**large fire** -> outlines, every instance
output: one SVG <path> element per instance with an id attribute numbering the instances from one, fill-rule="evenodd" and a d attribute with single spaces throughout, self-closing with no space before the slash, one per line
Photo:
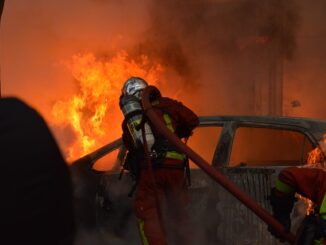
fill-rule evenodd
<path id="1" fill-rule="evenodd" d="M 131 59 L 125 51 L 121 51 L 109 58 L 98 59 L 94 54 L 90 53 L 76 55 L 66 64 L 78 84 L 78 91 L 69 98 L 65 100 L 61 100 L 55 103 L 52 110 L 53 121 L 55 125 L 68 127 L 73 131 L 74 139 L 70 144 L 66 150 L 66 157 L 68 162 L 76 159 L 98 148 L 121 135 L 120 124 L 122 119 L 122 115 L 118 108 L 119 99 L 123 83 L 131 76 L 138 76 L 143 78 L 153 85 L 157 85 L 161 76 L 165 70 L 162 65 L 153 63 L 145 56 L 141 56 L 137 60 Z"/>

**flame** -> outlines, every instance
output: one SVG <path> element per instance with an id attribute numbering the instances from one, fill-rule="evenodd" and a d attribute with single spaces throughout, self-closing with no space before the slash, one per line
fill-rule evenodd
<path id="1" fill-rule="evenodd" d="M 321 146 L 318 146 L 312 150 L 309 153 L 308 151 L 308 155 L 306 163 L 306 167 L 313 168 L 319 168 L 325 170 L 325 166 L 324 161 L 325 163 L 325 157 L 323 152 L 321 148 Z M 314 203 L 309 199 L 302 196 L 298 194 L 296 194 L 296 197 L 301 200 L 305 205 L 305 214 L 308 215 L 312 213 L 314 213 Z M 320 141 L 320 144 L 325 144 L 326 138 L 326 134 L 324 134 L 323 137 L 322 141 Z"/>
<path id="2" fill-rule="evenodd" d="M 320 147 L 317 147 L 315 148 L 308 153 L 307 164 L 307 165 L 311 165 L 320 164 L 324 162 L 324 156 L 322 150 L 321 151 Z"/>
<path id="3" fill-rule="evenodd" d="M 122 120 L 115 120 L 123 115 L 117 108 L 123 83 L 131 76 L 138 76 L 143 78 L 148 81 L 151 85 L 158 85 L 159 79 L 164 71 L 162 65 L 150 62 L 147 56 L 143 55 L 137 58 L 137 62 L 129 57 L 126 51 L 120 51 L 110 58 L 105 58 L 99 59 L 92 53 L 78 54 L 73 56 L 71 60 L 65 63 L 78 85 L 78 91 L 68 99 L 58 101 L 53 105 L 52 110 L 53 123 L 58 127 L 68 127 L 73 132 L 74 138 L 73 142 L 68 145 L 65 153 L 67 161 L 72 161 L 102 146 L 106 143 L 121 135 L 120 124 Z"/>

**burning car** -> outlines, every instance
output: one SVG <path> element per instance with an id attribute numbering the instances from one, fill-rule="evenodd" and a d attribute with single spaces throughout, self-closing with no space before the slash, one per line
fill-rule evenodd
<path id="1" fill-rule="evenodd" d="M 309 167 L 314 166 L 323 167 L 325 143 L 326 122 L 302 118 L 250 116 L 210 116 L 200 118 L 200 125 L 189 140 L 188 145 L 214 167 L 219 170 L 263 207 L 270 211 L 270 206 L 268 198 L 270 190 L 279 171 L 286 166 L 300 166 Z M 75 161 L 71 167 L 76 186 L 75 190 L 78 224 L 92 228 L 96 228 L 103 236 L 108 238 L 117 237 L 129 244 L 139 244 L 135 221 L 131 209 L 131 198 L 127 196 L 133 185 L 132 180 L 127 176 L 120 176 L 120 166 L 126 152 L 121 139 L 119 139 Z M 209 177 L 193 163 L 191 163 L 191 184 L 190 188 L 192 217 L 195 225 L 194 230 L 199 238 L 205 243 L 224 244 L 251 244 L 275 244 L 279 243 L 267 232 L 267 225 L 235 198 Z M 297 225 L 305 214 L 307 207 L 300 204 L 293 214 L 293 230 L 298 229 Z"/>

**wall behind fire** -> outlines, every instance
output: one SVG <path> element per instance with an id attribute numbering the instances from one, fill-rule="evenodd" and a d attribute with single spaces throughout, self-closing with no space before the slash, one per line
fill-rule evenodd
<path id="1" fill-rule="evenodd" d="M 284 66 L 284 106 L 285 114 L 303 117 L 310 117 L 326 120 L 326 112 L 323 105 L 325 96 L 324 96 L 326 76 L 325 66 L 326 60 L 326 48 L 323 44 L 326 39 L 326 27 L 322 24 L 325 20 L 324 12 L 326 9 L 326 5 L 325 1 L 314 1 L 314 3 L 309 3 L 304 1 L 300 1 L 301 26 L 296 38 L 297 42 L 297 46 L 295 54 L 291 62 L 286 62 Z"/>

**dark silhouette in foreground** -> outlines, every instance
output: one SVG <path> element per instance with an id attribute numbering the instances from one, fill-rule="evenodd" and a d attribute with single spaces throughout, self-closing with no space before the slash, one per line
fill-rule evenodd
<path id="1" fill-rule="evenodd" d="M 72 200 L 72 189 L 70 172 L 50 131 L 43 119 L 35 110 L 16 98 L 5 98 L 0 100 L 0 140 L 1 188 L 0 221 L 1 225 L 0 236 L 0 244 L 45 244 L 50 245 L 54 244 L 67 245 L 73 244 L 74 240 L 74 220 Z"/>

